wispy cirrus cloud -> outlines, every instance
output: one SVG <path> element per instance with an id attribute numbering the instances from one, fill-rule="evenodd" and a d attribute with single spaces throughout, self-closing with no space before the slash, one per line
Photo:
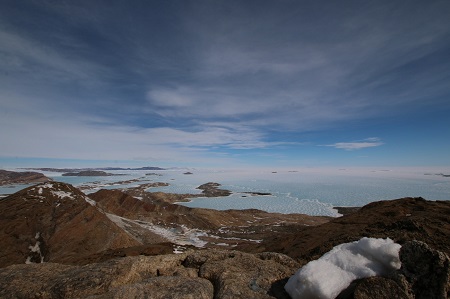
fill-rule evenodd
<path id="1" fill-rule="evenodd" d="M 365 148 L 376 147 L 380 146 L 384 144 L 380 139 L 376 137 L 371 137 L 373 138 L 368 138 L 363 140 L 351 142 L 340 142 L 324 146 L 333 147 L 339 149 L 347 150 L 349 150 L 347 151 L 364 149 Z"/>
<path id="2" fill-rule="evenodd" d="M 148 1 L 137 5 L 115 0 L 107 7 L 94 1 L 62 2 L 34 1 L 27 4 L 11 1 L 0 4 L 0 121 L 2 125 L 0 155 L 49 155 L 87 158 L 91 155 L 113 158 L 146 157 L 168 159 L 172 156 L 192 160 L 201 156 L 234 155 L 241 150 L 251 156 L 251 149 L 276 157 L 285 147 L 290 154 L 300 156 L 306 142 L 349 151 L 382 146 L 381 138 L 370 138 L 353 141 L 356 136 L 383 136 L 383 126 L 368 133 L 363 128 L 346 132 L 345 127 L 363 120 L 368 123 L 379 118 L 400 121 L 423 111 L 444 111 L 449 108 L 448 93 L 450 29 L 448 18 L 450 3 L 445 1 L 405 3 L 383 0 L 370 3 L 349 3 L 348 7 L 329 2 L 287 1 L 275 4 L 269 1 L 187 1 L 182 4 Z M 327 139 L 335 128 L 344 134 L 331 141 Z"/>

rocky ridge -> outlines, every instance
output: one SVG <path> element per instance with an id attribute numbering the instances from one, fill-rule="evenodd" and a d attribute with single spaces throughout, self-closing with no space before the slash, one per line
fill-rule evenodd
<path id="1" fill-rule="evenodd" d="M 96 203 L 90 199 L 77 189 L 71 185 L 55 182 L 39 184 L 25 189 L 0 200 L 0 208 L 2 212 L 0 219 L 0 237 L 2 244 L 0 251 L 0 267 L 28 262 L 70 262 L 84 256 L 88 256 L 97 252 L 112 248 L 120 248 L 141 245 L 119 227 L 109 220 L 109 218 L 96 207 Z"/>
<path id="2" fill-rule="evenodd" d="M 99 207 L 106 212 L 115 221 L 128 230 L 132 234 L 139 239 L 141 232 L 150 230 L 165 235 L 168 241 L 182 245 L 194 245 L 200 247 L 207 247 L 232 248 L 243 244 L 260 242 L 268 234 L 276 234 L 280 231 L 290 230 L 294 227 L 316 225 L 329 221 L 330 217 L 317 217 L 299 214 L 287 214 L 269 213 L 258 210 L 233 210 L 221 211 L 206 209 L 197 209 L 169 203 L 151 193 L 140 200 L 120 190 L 101 190 L 89 196 L 96 201 Z"/>
<path id="3" fill-rule="evenodd" d="M 433 248 L 450 256 L 450 201 L 428 201 L 422 198 L 403 198 L 395 200 L 373 202 L 350 214 L 334 219 L 324 224 L 312 227 L 299 227 L 294 231 L 283 233 L 265 238 L 260 244 L 252 244 L 247 248 L 240 248 L 252 252 L 256 251 L 260 252 L 270 250 L 286 254 L 305 263 L 322 255 L 338 244 L 356 241 L 363 237 L 385 238 L 389 237 L 399 244 L 403 244 L 408 241 L 417 240 L 423 241 Z"/>
<path id="4" fill-rule="evenodd" d="M 338 244 L 357 240 L 362 237 L 390 238 L 403 246 L 401 251 L 402 269 L 386 277 L 374 277 L 355 282 L 337 298 L 447 298 L 449 289 L 450 201 L 427 201 L 421 198 L 407 198 L 373 203 L 338 218 L 275 214 L 254 210 L 217 211 L 204 209 L 192 209 L 147 196 L 140 199 L 119 190 L 101 190 L 88 197 L 71 185 L 60 183 L 47 183 L 30 187 L 1 200 L 0 236 L 2 240 L 0 251 L 0 298 L 238 298 L 289 298 L 283 287 L 288 278 L 303 264 L 317 258 Z"/>
<path id="5" fill-rule="evenodd" d="M 4 269 L 0 273 L 0 297 L 5 298 L 164 298 L 276 298 L 289 298 L 282 287 L 283 280 L 294 273 L 298 265 L 295 261 L 285 255 L 273 253 L 251 254 L 235 251 L 213 250 L 203 250 L 193 252 L 147 257 L 142 256 L 117 259 L 81 266 L 72 266 L 50 263 L 27 265 L 14 265 Z"/>

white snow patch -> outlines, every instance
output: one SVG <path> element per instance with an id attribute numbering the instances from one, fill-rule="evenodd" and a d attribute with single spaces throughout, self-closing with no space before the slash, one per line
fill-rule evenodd
<path id="1" fill-rule="evenodd" d="M 58 197 L 62 199 L 65 198 L 74 199 L 73 197 L 73 193 L 64 191 L 52 191 L 52 193 L 53 195 Z"/>
<path id="2" fill-rule="evenodd" d="M 198 238 L 202 236 L 207 236 L 206 232 L 200 231 L 201 230 L 190 229 L 184 226 L 177 228 L 172 228 L 170 229 L 147 222 L 134 220 L 107 213 L 108 218 L 114 222 L 120 227 L 125 230 L 127 230 L 127 222 L 129 222 L 141 226 L 141 227 L 161 236 L 169 241 L 178 245 L 191 245 L 197 247 L 203 247 L 208 243 Z"/>
<path id="3" fill-rule="evenodd" d="M 38 253 L 40 257 L 40 263 L 44 263 L 44 256 L 42 255 L 41 248 L 40 249 L 41 242 L 37 240 L 34 246 L 31 245 L 29 246 L 30 252 L 34 253 Z M 34 262 L 31 261 L 31 256 L 28 256 L 25 262 L 26 264 L 30 264 Z M 40 232 L 37 232 L 35 236 L 36 241 L 40 236 Z"/>
<path id="4" fill-rule="evenodd" d="M 43 185 L 42 184 L 41 188 L 53 188 L 53 184 L 49 183 L 47 183 Z"/>
<path id="5" fill-rule="evenodd" d="M 181 246 L 177 245 L 178 246 L 174 246 L 173 253 L 175 254 L 179 254 L 184 253 L 184 250 L 186 250 L 186 247 Z"/>
<path id="6" fill-rule="evenodd" d="M 92 206 L 96 206 L 96 202 L 88 197 L 86 195 L 84 198 L 86 202 L 87 202 Z"/>
<path id="7" fill-rule="evenodd" d="M 42 195 L 43 189 L 41 188 L 38 189 L 38 194 L 41 195 Z"/>
<path id="8" fill-rule="evenodd" d="M 395 243 L 390 239 L 363 238 L 358 241 L 341 244 L 337 246 L 317 260 L 310 262 L 300 269 L 290 278 L 285 286 L 286 290 L 293 299 L 331 299 L 336 297 L 343 290 L 348 287 L 353 280 L 373 276 L 384 275 L 401 267 L 401 263 L 399 259 L 399 252 L 401 245 Z"/>

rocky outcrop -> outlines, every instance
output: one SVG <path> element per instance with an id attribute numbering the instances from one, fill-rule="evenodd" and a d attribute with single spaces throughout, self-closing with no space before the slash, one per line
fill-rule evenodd
<path id="1" fill-rule="evenodd" d="M 194 252 L 150 257 L 131 257 L 111 260 L 103 263 L 91 264 L 83 266 L 70 266 L 50 263 L 29 265 L 14 265 L 3 269 L 0 273 L 0 298 L 7 298 L 149 298 L 289 298 L 281 286 L 285 279 L 293 274 L 298 265 L 295 261 L 281 254 L 267 253 L 257 255 L 244 253 L 236 251 L 203 250 Z"/>
<path id="2" fill-rule="evenodd" d="M 374 202 L 361 208 L 356 212 L 333 219 L 326 223 L 312 227 L 296 227 L 295 231 L 281 232 L 275 237 L 268 236 L 261 244 L 250 244 L 248 248 L 240 248 L 247 251 L 272 251 L 284 253 L 305 263 L 318 258 L 338 244 L 356 241 L 363 237 L 384 238 L 389 238 L 402 245 L 408 241 L 417 240 L 425 242 L 431 247 L 448 255 L 450 254 L 450 223 L 449 219 L 450 211 L 450 201 L 428 201 L 422 198 L 403 198 L 395 200 Z"/>
<path id="3" fill-rule="evenodd" d="M 346 290 L 339 295 L 336 299 L 379 299 L 390 298 L 413 299 L 444 299 L 449 298 L 450 292 L 450 259 L 446 254 L 429 247 L 426 243 L 414 240 L 405 243 L 400 250 L 400 258 L 402 265 L 401 269 L 397 270 L 386 277 L 372 277 L 356 281 Z"/>
<path id="4" fill-rule="evenodd" d="M 102 190 L 89 195 L 106 212 L 133 220 L 135 224 L 150 224 L 176 232 L 182 233 L 194 230 L 200 233 L 199 239 L 206 243 L 207 247 L 214 246 L 231 248 L 243 244 L 258 242 L 269 235 L 275 236 L 281 231 L 291 231 L 293 227 L 317 225 L 329 221 L 330 217 L 317 217 L 299 214 L 287 214 L 269 213 L 258 210 L 233 210 L 221 211 L 206 209 L 197 209 L 155 200 L 153 192 L 140 200 L 128 194 L 118 190 Z M 127 226 L 133 225 L 132 221 L 127 221 Z"/>
<path id="5" fill-rule="evenodd" d="M 426 243 L 418 241 L 407 242 L 400 250 L 400 258 L 402 262 L 402 267 L 399 274 L 406 279 L 410 292 L 414 294 L 416 299 L 442 299 L 447 298 L 450 294 L 450 258 L 444 253 L 430 248 Z"/>
<path id="6" fill-rule="evenodd" d="M 44 174 L 36 172 L 16 172 L 12 171 L 0 170 L 0 186 L 4 185 L 19 184 L 28 184 L 53 181 L 52 180 L 44 175 Z"/>
<path id="7" fill-rule="evenodd" d="M 400 256 L 402 263 L 402 269 L 385 277 L 373 277 L 353 282 L 338 298 L 372 299 L 381 298 L 448 298 L 449 286 L 450 201 L 427 201 L 421 198 L 407 198 L 373 203 L 340 218 L 316 217 L 294 214 L 277 214 L 254 210 L 236 210 L 220 211 L 190 208 L 165 202 L 148 195 L 140 200 L 119 190 L 102 190 L 87 196 L 71 185 L 51 182 L 30 187 L 0 200 L 0 236 L 2 243 L 0 252 L 0 298 L 254 298 L 289 298 L 283 288 L 287 280 L 303 264 L 319 257 L 336 245 L 358 240 L 362 237 L 390 238 L 402 245 Z M 196 249 L 192 246 L 174 245 L 158 233 L 163 230 L 190 238 L 192 232 L 202 232 L 196 236 L 207 249 Z M 184 253 L 170 254 L 175 251 Z"/>
<path id="8" fill-rule="evenodd" d="M 346 290 L 341 293 L 336 299 L 386 299 L 390 298 L 401 299 L 414 299 L 411 294 L 408 293 L 405 287 L 403 287 L 393 279 L 382 277 L 371 277 L 363 279 L 356 281 Z"/>
<path id="9" fill-rule="evenodd" d="M 56 182 L 35 185 L 0 200 L 1 215 L 0 220 L 0 238 L 2 242 L 0 249 L 0 267 L 28 262 L 59 262 L 70 263 L 83 257 L 109 249 L 119 248 L 142 245 L 127 234 L 96 207 L 95 203 L 74 187 L 70 185 Z"/>

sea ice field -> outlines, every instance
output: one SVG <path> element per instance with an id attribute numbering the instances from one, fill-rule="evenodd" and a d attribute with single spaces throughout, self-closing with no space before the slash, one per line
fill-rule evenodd
<path id="1" fill-rule="evenodd" d="M 436 168 L 306 168 L 280 169 L 228 169 L 224 170 L 196 169 L 174 169 L 150 171 L 110 171 L 108 172 L 125 174 L 121 176 L 95 177 L 65 177 L 58 173 L 42 172 L 54 180 L 69 183 L 75 186 L 91 185 L 96 188 L 85 193 L 94 192 L 101 188 L 121 188 L 137 186 L 142 183 L 155 182 L 166 182 L 170 186 L 147 189 L 151 192 L 159 191 L 171 193 L 181 193 L 200 194 L 200 190 L 196 189 L 199 185 L 209 182 L 216 182 L 222 184 L 220 188 L 230 190 L 233 194 L 227 197 L 206 198 L 202 197 L 194 198 L 189 202 L 179 203 L 185 206 L 223 210 L 228 209 L 258 209 L 270 212 L 287 213 L 302 213 L 312 215 L 340 216 L 333 207 L 342 206 L 361 206 L 374 201 L 385 200 L 407 197 L 422 197 L 429 200 L 450 200 L 450 169 Z M 27 186 L 0 187 L 0 194 L 10 194 Z M 139 182 L 111 185 L 116 182 L 126 181 L 139 178 Z M 243 192 L 264 192 L 272 195 L 253 195 Z"/>

